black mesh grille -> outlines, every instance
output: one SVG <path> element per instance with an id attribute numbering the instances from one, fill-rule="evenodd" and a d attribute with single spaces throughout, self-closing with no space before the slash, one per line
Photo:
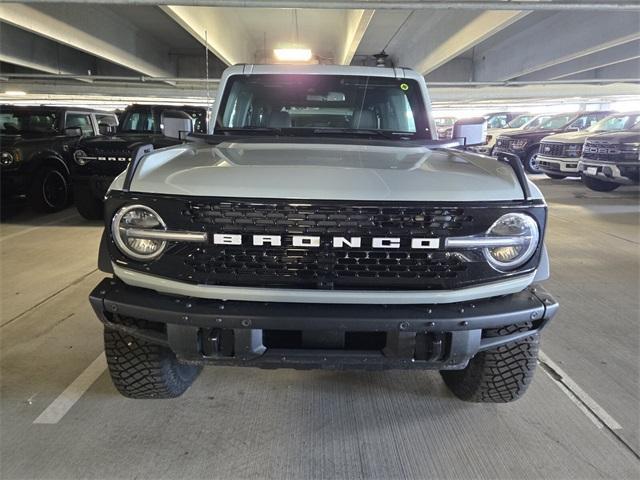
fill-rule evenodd
<path id="1" fill-rule="evenodd" d="M 617 145 L 604 141 L 586 141 L 582 153 L 583 158 L 608 162 L 620 161 L 622 153 Z"/>
<path id="2" fill-rule="evenodd" d="M 170 229 L 208 232 L 241 235 L 242 245 L 215 245 L 211 240 L 206 244 L 172 243 L 158 260 L 147 264 L 133 262 L 125 257 L 111 244 L 111 254 L 131 268 L 168 278 L 208 285 L 249 286 L 328 289 L 448 289 L 497 280 L 536 268 L 538 255 L 517 272 L 502 273 L 490 268 L 481 251 L 444 251 L 444 238 L 484 233 L 506 210 L 504 205 L 474 206 L 435 206 L 412 203 L 329 202 L 317 201 L 298 203 L 285 200 L 273 201 L 221 199 L 194 200 L 153 196 L 149 200 L 137 194 L 135 202 L 148 204 L 161 215 Z M 320 236 L 319 247 L 293 247 L 293 235 Z M 436 238 L 441 243 L 438 249 L 412 249 L 411 238 Z M 253 235 L 278 235 L 282 246 L 253 246 Z M 540 225 L 544 225 L 544 207 L 513 205 L 508 211 L 526 211 L 536 215 Z M 361 237 L 361 247 L 333 247 L 333 237 Z M 396 238 L 400 240 L 398 248 L 372 248 L 372 237 Z M 115 211 L 123 203 L 109 198 L 107 209 Z"/>
<path id="3" fill-rule="evenodd" d="M 563 144 L 553 143 L 542 143 L 540 146 L 539 153 L 543 155 L 559 157 L 564 157 L 564 152 L 565 147 Z"/>

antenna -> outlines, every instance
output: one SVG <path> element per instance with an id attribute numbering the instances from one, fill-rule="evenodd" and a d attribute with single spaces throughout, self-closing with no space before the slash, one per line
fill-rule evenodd
<path id="1" fill-rule="evenodd" d="M 209 76 L 208 47 L 208 33 L 206 28 L 204 32 L 205 36 L 205 67 L 206 89 L 206 93 L 207 115 L 207 132 L 209 129 L 209 125 L 212 121 L 211 116 L 210 87 Z"/>

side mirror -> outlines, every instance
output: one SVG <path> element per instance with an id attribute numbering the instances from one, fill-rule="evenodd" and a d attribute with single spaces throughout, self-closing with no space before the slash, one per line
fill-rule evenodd
<path id="1" fill-rule="evenodd" d="M 82 136 L 83 134 L 82 129 L 79 127 L 66 127 L 64 130 L 64 135 L 67 136 Z"/>
<path id="2" fill-rule="evenodd" d="M 482 117 L 473 117 L 475 118 L 464 119 L 456 121 L 453 127 L 452 139 L 460 141 L 462 147 L 478 145 L 484 145 L 486 141 L 487 131 L 487 121 Z"/>
<path id="3" fill-rule="evenodd" d="M 164 136 L 170 138 L 179 139 L 181 140 L 185 134 L 180 132 L 184 132 L 193 133 L 193 120 L 187 113 L 176 111 L 166 111 L 162 116 L 162 131 Z"/>
<path id="4" fill-rule="evenodd" d="M 98 125 L 99 133 L 102 135 L 108 135 L 114 133 L 116 129 L 114 125 L 112 125 L 104 123 L 99 123 Z"/>

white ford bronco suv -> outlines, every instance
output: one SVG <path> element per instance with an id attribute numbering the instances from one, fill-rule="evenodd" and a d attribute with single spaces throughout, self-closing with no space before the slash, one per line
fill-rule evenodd
<path id="1" fill-rule="evenodd" d="M 123 395 L 135 398 L 166 398 L 179 396 L 189 387 L 205 364 L 282 368 L 361 369 L 437 369 L 456 397 L 469 401 L 505 402 L 517 399 L 529 386 L 536 364 L 540 331 L 555 314 L 558 304 L 538 283 L 549 277 L 549 264 L 544 242 L 547 209 L 540 191 L 528 181 L 517 158 L 508 154 L 496 159 L 467 152 L 464 147 L 485 142 L 486 125 L 482 119 L 456 123 L 452 140 L 438 140 L 424 78 L 408 69 L 330 66 L 239 65 L 230 68 L 222 75 L 209 135 L 192 135 L 192 142 L 153 151 L 142 147 L 128 167 L 111 185 L 105 204 L 106 227 L 100 247 L 99 267 L 109 274 L 92 292 L 89 299 L 104 327 L 105 350 L 113 383 Z"/>

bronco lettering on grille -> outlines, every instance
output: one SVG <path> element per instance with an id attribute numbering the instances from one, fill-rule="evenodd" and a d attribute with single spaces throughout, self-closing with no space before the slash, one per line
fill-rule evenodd
<path id="1" fill-rule="evenodd" d="M 255 246 L 283 246 L 283 237 L 280 235 L 249 235 L 245 236 L 238 234 L 225 234 L 215 233 L 213 236 L 213 243 L 217 245 L 241 245 L 249 243 Z M 399 237 L 373 237 L 365 240 L 364 245 L 373 248 L 400 248 L 403 239 Z M 287 242 L 294 247 L 300 247 L 319 248 L 321 244 L 321 236 L 295 235 L 286 238 Z M 333 236 L 331 240 L 331 245 L 335 248 L 361 248 L 363 244 L 363 237 L 337 237 Z M 440 238 L 410 238 L 410 244 L 406 245 L 412 249 L 436 249 L 440 248 Z"/>

